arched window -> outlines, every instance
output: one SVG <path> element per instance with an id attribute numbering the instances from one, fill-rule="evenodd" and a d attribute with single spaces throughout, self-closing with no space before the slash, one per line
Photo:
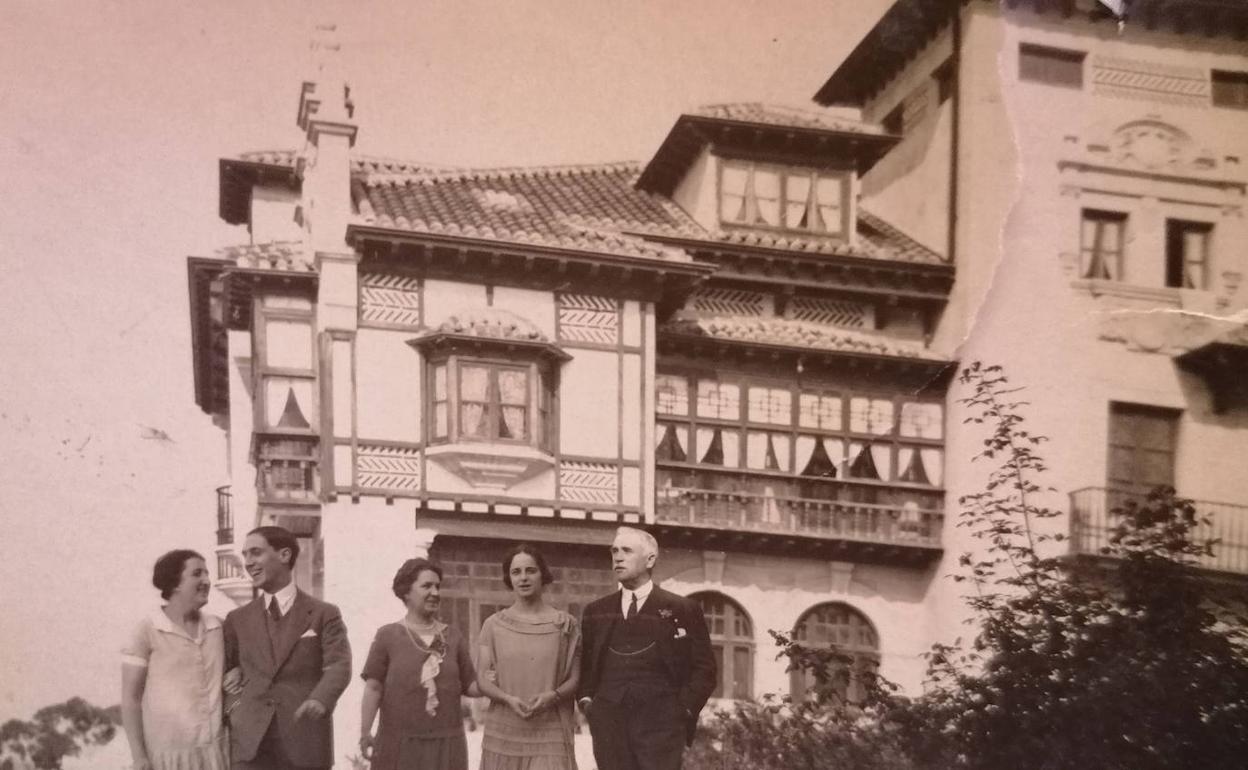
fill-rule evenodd
<path id="1" fill-rule="evenodd" d="M 699 602 L 705 616 L 719 675 L 719 679 L 712 697 L 719 698 L 748 699 L 752 697 L 753 666 L 753 633 L 751 621 L 739 604 L 723 594 L 715 592 L 694 593 L 689 597 Z"/>
<path id="2" fill-rule="evenodd" d="M 853 661 L 832 673 L 838 695 L 852 702 L 860 700 L 863 696 L 862 681 L 854 672 L 866 670 L 873 671 L 878 667 L 879 659 L 878 635 L 869 620 L 861 613 L 846 604 L 833 602 L 817 605 L 802 615 L 794 629 L 794 639 L 810 647 L 834 647 Z M 815 683 L 814 675 L 806 671 L 792 671 L 791 676 L 791 694 L 794 700 L 801 700 Z"/>

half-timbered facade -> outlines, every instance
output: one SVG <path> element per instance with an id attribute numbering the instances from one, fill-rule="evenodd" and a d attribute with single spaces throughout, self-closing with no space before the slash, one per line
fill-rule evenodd
<path id="1" fill-rule="evenodd" d="M 899 0 L 815 96 L 818 102 L 858 106 L 866 120 L 756 104 L 713 105 L 681 115 L 648 163 L 463 171 L 359 156 L 350 149 L 358 129 L 346 89 L 324 82 L 304 86 L 299 108 L 303 150 L 250 153 L 220 161 L 220 217 L 248 228 L 251 242 L 188 261 L 197 401 L 227 433 L 232 487 L 218 492 L 219 586 L 241 599 L 251 592 L 233 552 L 245 531 L 260 523 L 282 523 L 305 539 L 299 582 L 342 606 L 357 649 L 395 612 L 388 581 L 402 559 L 429 552 L 446 566 L 445 616 L 472 637 L 486 616 L 511 600 L 501 581 L 501 554 L 520 540 L 543 544 L 556 577 L 553 600 L 574 610 L 614 587 L 606 548 L 618 524 L 645 526 L 660 539 L 663 585 L 703 602 L 720 668 L 719 698 L 806 690 L 775 657 L 768 629 L 787 630 L 809 643 L 834 643 L 908 688 L 919 688 L 928 645 L 961 633 L 961 601 L 944 576 L 967 544 L 950 524 L 958 496 L 979 489 L 982 472 L 967 463 L 981 439 L 957 412 L 956 359 L 1006 364 L 1054 445 L 1052 482 L 1076 552 L 1094 553 L 1104 539 L 1106 506 L 1153 483 L 1172 483 L 1216 514 L 1220 575 L 1246 574 L 1245 400 L 1244 241 L 1246 58 L 1238 40 L 1192 32 L 1157 2 L 1153 22 L 1119 29 L 1087 3 L 949 3 Z M 1239 14 L 1213 33 L 1245 29 Z"/>

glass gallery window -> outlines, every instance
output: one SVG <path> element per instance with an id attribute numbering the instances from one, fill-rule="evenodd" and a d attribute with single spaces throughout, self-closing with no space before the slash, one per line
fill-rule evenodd
<path id="1" fill-rule="evenodd" d="M 656 378 L 656 459 L 659 463 L 705 466 L 780 473 L 804 478 L 847 479 L 940 486 L 943 480 L 943 405 L 938 401 L 830 388 L 803 387 L 746 378 L 694 376 L 661 372 Z"/>
<path id="2" fill-rule="evenodd" d="M 723 159 L 721 163 L 719 211 L 721 223 L 732 225 L 775 228 L 833 235 L 844 235 L 847 227 L 849 175 L 844 172 L 785 166 L 749 161 Z"/>
<path id="3" fill-rule="evenodd" d="M 255 413 L 258 486 L 262 499 L 272 501 L 312 501 L 317 496 L 317 436 L 319 412 L 317 402 L 312 305 L 310 298 L 292 295 L 268 294 L 260 298 L 253 315 L 254 375 L 256 382 Z"/>

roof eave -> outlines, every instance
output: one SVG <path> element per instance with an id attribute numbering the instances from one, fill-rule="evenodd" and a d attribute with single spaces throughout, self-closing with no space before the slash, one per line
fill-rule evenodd
<path id="1" fill-rule="evenodd" d="M 250 197 L 252 187 L 263 180 L 270 180 L 280 181 L 293 186 L 298 183 L 298 173 L 294 166 L 267 163 L 235 158 L 220 158 L 219 163 L 219 217 L 228 224 L 239 225 L 250 225 Z"/>

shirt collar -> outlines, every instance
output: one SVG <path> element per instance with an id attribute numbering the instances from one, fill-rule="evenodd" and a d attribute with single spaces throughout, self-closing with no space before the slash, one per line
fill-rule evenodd
<path id="1" fill-rule="evenodd" d="M 187 636 L 185 629 L 178 627 L 171 621 L 162 608 L 157 608 L 150 616 L 150 621 L 154 629 L 161 632 L 177 634 L 183 636 Z M 201 629 L 205 632 L 222 627 L 220 619 L 213 615 L 201 611 L 200 616 Z"/>
<path id="2" fill-rule="evenodd" d="M 266 610 L 274 596 L 277 599 L 279 608 L 284 616 L 288 614 L 296 596 L 297 589 L 293 578 L 286 586 L 271 594 L 262 590 L 261 592 Z"/>
<path id="3" fill-rule="evenodd" d="M 646 600 L 654 587 L 653 580 L 647 580 L 644 584 L 634 589 L 627 588 L 621 585 L 621 589 L 624 595 L 626 602 L 631 598 L 630 594 L 635 594 L 639 604 Z"/>

